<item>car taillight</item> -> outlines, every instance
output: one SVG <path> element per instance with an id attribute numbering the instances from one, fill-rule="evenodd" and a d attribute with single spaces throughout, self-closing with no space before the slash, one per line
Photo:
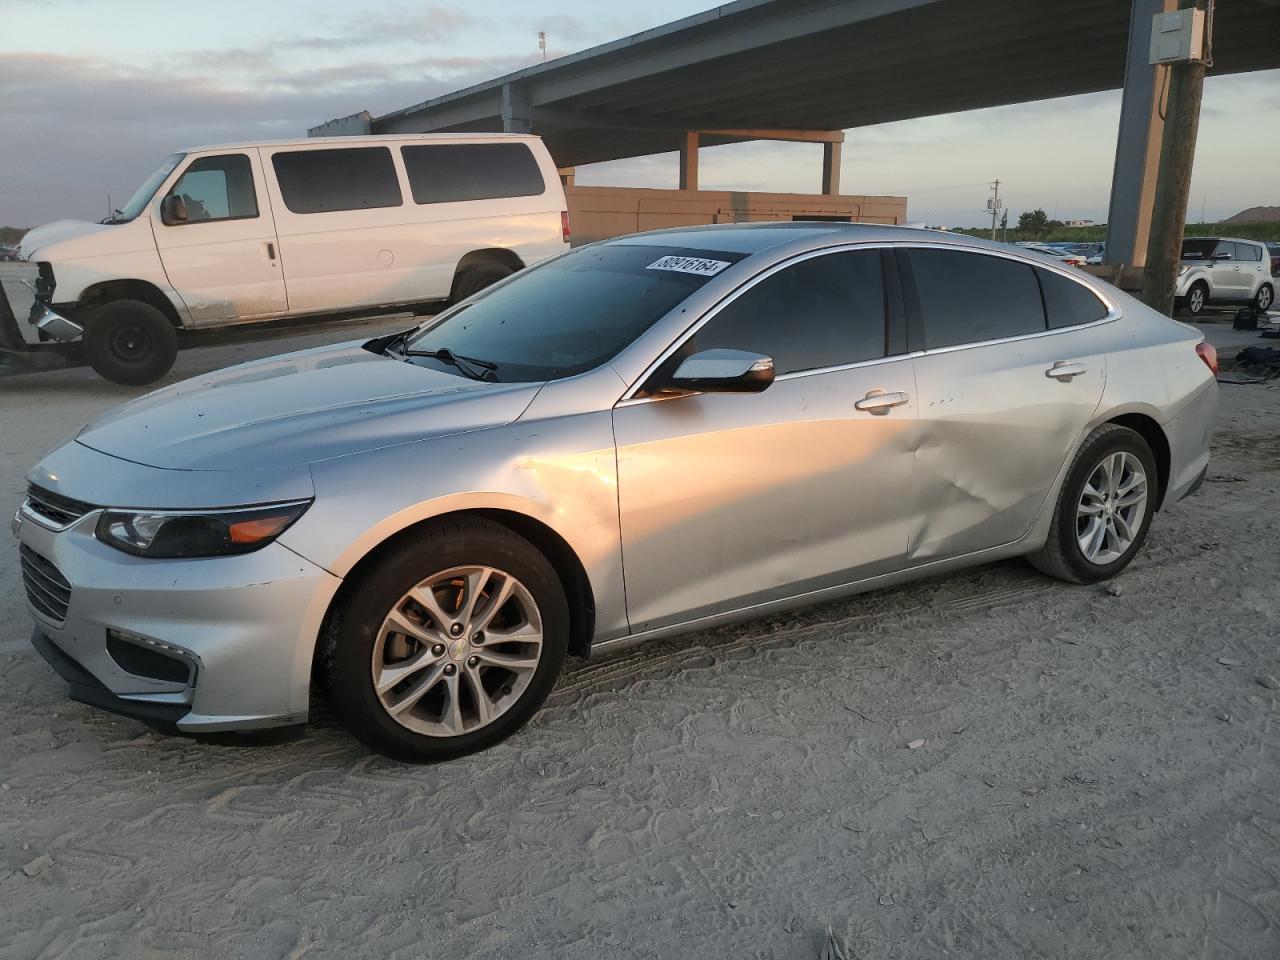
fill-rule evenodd
<path id="1" fill-rule="evenodd" d="M 561 212 L 562 232 L 562 236 L 563 242 L 568 243 L 570 242 L 570 234 L 569 215 L 567 210 Z"/>
<path id="2" fill-rule="evenodd" d="M 1206 341 L 1202 341 L 1196 345 L 1195 350 L 1197 354 L 1215 376 L 1219 373 L 1219 364 L 1217 351 L 1215 347 Z"/>

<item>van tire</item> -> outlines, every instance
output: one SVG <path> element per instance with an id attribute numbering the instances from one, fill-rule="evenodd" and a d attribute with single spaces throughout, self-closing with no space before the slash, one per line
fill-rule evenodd
<path id="1" fill-rule="evenodd" d="M 471 266 L 460 273 L 455 284 L 453 303 L 460 302 L 514 273 L 514 269 L 505 264 L 494 261 L 486 261 Z"/>
<path id="2" fill-rule="evenodd" d="M 139 386 L 153 383 L 169 372 L 175 361 L 178 348 L 177 335 L 168 317 L 152 304 L 134 300 L 115 300 L 97 307 L 86 317 L 84 339 L 86 357 L 92 369 L 105 379 L 120 385 Z"/>

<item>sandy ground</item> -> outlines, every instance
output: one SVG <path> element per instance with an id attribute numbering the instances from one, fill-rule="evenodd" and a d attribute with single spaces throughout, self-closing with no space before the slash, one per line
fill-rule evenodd
<path id="1" fill-rule="evenodd" d="M 13 549 L 0 551 L 0 958 L 321 957 L 816 958 L 831 934 L 847 958 L 1159 958 L 1272 958 L 1280 956 L 1280 772 L 1276 691 L 1256 679 L 1279 676 L 1280 385 L 1224 386 L 1215 461 L 1202 493 L 1157 518 L 1145 551 L 1116 583 L 1120 594 L 1048 581 L 1017 561 L 647 647 L 570 668 L 545 710 L 517 737 L 484 754 L 437 767 L 410 767 L 369 755 L 322 711 L 301 739 L 270 746 L 211 744 L 153 734 L 140 725 L 65 700 L 62 684 L 32 650 Z M 0 380 L 0 508 L 17 506 L 26 468 L 99 411 L 133 394 L 79 370 Z M 358 333 L 348 328 L 303 338 L 183 352 L 174 379 L 247 357 Z"/>

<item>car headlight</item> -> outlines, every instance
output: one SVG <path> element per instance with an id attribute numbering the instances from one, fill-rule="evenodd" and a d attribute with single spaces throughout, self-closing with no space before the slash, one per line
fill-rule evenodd
<path id="1" fill-rule="evenodd" d="M 190 558 L 223 556 L 252 552 L 269 544 L 303 514 L 313 501 L 307 500 L 253 507 L 211 511 L 175 511 L 105 510 L 99 519 L 94 533 L 100 541 L 130 554 L 150 558 Z"/>

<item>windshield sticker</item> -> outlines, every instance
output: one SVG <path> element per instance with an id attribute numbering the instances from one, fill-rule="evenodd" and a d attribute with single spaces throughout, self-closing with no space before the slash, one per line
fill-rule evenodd
<path id="1" fill-rule="evenodd" d="M 708 259 L 678 256 L 665 256 L 650 264 L 646 269 L 671 271 L 706 276 L 713 276 L 731 265 L 730 262 Z"/>

